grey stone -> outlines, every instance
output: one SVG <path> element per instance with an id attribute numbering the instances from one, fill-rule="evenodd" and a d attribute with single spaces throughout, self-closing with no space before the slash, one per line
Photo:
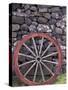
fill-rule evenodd
<path id="1" fill-rule="evenodd" d="M 64 33 L 63 32 L 61 28 L 57 28 L 57 26 L 55 29 L 56 33 L 60 34 Z"/>
<path id="2" fill-rule="evenodd" d="M 66 46 L 66 40 L 61 42 L 62 44 L 62 45 Z"/>
<path id="3" fill-rule="evenodd" d="M 51 30 L 48 25 L 39 24 L 37 28 L 38 31 L 41 32 L 51 32 Z"/>
<path id="4" fill-rule="evenodd" d="M 52 12 L 50 7 L 48 10 L 49 14 L 50 13 Z"/>
<path id="5" fill-rule="evenodd" d="M 24 6 L 25 11 L 26 10 L 30 8 L 30 6 L 28 4 Z"/>
<path id="6" fill-rule="evenodd" d="M 53 13 L 51 14 L 52 18 L 59 19 L 59 14 L 57 13 Z"/>
<path id="7" fill-rule="evenodd" d="M 57 39 L 61 47 L 62 46 L 66 46 L 66 42 L 65 42 L 60 38 L 61 36 L 61 34 L 59 38 L 57 38 Z"/>
<path id="8" fill-rule="evenodd" d="M 58 7 L 52 7 L 51 10 L 53 12 L 60 12 L 60 8 Z"/>
<path id="9" fill-rule="evenodd" d="M 56 23 L 56 19 L 50 19 L 49 22 L 49 24 L 55 24 Z"/>
<path id="10" fill-rule="evenodd" d="M 63 29 L 64 27 L 65 29 L 65 22 L 64 22 L 61 20 L 56 23 L 57 27 L 59 27 Z"/>
<path id="11" fill-rule="evenodd" d="M 41 15 L 36 11 L 34 13 L 32 10 L 31 14 L 32 16 L 36 16 L 36 17 Z"/>
<path id="12" fill-rule="evenodd" d="M 21 8 L 20 10 L 18 7 L 17 12 L 21 13 Z"/>
<path id="13" fill-rule="evenodd" d="M 62 64 L 62 73 L 66 73 L 67 72 L 66 65 L 65 63 L 63 66 Z"/>
<path id="14" fill-rule="evenodd" d="M 45 7 L 40 7 L 39 10 L 39 12 L 44 13 L 42 12 L 47 12 L 48 9 Z"/>
<path id="15" fill-rule="evenodd" d="M 54 30 L 55 29 L 55 25 L 54 24 L 49 26 L 52 28 L 50 29 Z"/>
<path id="16" fill-rule="evenodd" d="M 62 42 L 60 38 L 57 38 L 58 41 L 61 46 L 61 44 Z"/>
<path id="17" fill-rule="evenodd" d="M 12 38 L 15 38 L 17 36 L 17 32 L 12 32 Z"/>
<path id="18" fill-rule="evenodd" d="M 28 32 L 29 30 L 28 25 L 27 24 L 23 24 L 22 26 L 21 24 L 21 29 L 23 34 L 25 33 L 23 32 Z"/>
<path id="19" fill-rule="evenodd" d="M 45 24 L 46 24 L 47 20 L 47 19 L 43 17 L 39 17 L 38 19 L 38 23 Z"/>
<path id="20" fill-rule="evenodd" d="M 12 38 L 12 44 L 17 41 L 17 38 Z"/>
<path id="21" fill-rule="evenodd" d="M 64 50 L 63 54 L 64 52 L 65 54 L 66 47 L 67 46 L 62 45 L 60 46 L 62 50 Z M 65 56 L 65 55 L 64 54 L 64 56 Z"/>
<path id="22" fill-rule="evenodd" d="M 66 15 L 62 16 L 62 21 L 65 22 L 66 22 Z"/>
<path id="23" fill-rule="evenodd" d="M 16 12 L 18 11 L 12 13 L 12 14 L 17 17 L 22 17 L 22 18 L 26 16 L 27 16 L 27 14 L 23 12 Z"/>
<path id="24" fill-rule="evenodd" d="M 36 32 L 36 30 L 37 30 L 35 25 L 31 25 L 30 24 L 29 29 L 31 32 Z"/>
<path id="25" fill-rule="evenodd" d="M 36 22 L 32 22 L 32 26 L 33 25 L 37 26 L 39 24 Z"/>
<path id="26" fill-rule="evenodd" d="M 25 22 L 27 25 L 31 25 L 32 22 L 31 19 L 27 18 L 25 18 Z"/>
<path id="27" fill-rule="evenodd" d="M 66 7 L 62 7 L 62 10 L 61 8 L 63 15 L 66 15 Z"/>
<path id="28" fill-rule="evenodd" d="M 12 24 L 12 31 L 18 31 L 20 28 L 21 27 L 17 24 Z"/>
<path id="29" fill-rule="evenodd" d="M 53 33 L 53 37 L 54 35 L 57 40 L 58 37 L 61 41 L 62 38 L 62 35 L 61 35 L 55 32 L 57 31 L 53 30 L 52 35 Z"/>
<path id="30" fill-rule="evenodd" d="M 64 28 L 63 31 L 64 31 L 64 35 L 66 35 L 66 31 L 67 33 L 66 28 Z"/>
<path id="31" fill-rule="evenodd" d="M 37 22 L 37 19 L 39 18 L 32 16 L 30 16 L 31 21 L 34 22 L 32 21 Z"/>
<path id="32" fill-rule="evenodd" d="M 14 10 L 12 13 L 13 16 L 16 16 L 17 14 Z"/>
<path id="33" fill-rule="evenodd" d="M 37 10 L 36 6 L 31 6 L 30 9 L 32 11 L 37 11 Z"/>
<path id="34" fill-rule="evenodd" d="M 16 11 L 18 7 L 19 8 L 20 8 L 20 4 L 13 3 L 12 6 L 12 11 Z"/>
<path id="35" fill-rule="evenodd" d="M 20 30 L 17 35 L 17 40 L 20 40 L 22 37 L 22 32 Z"/>
<path id="36" fill-rule="evenodd" d="M 24 22 L 24 17 L 14 16 L 12 16 L 12 23 L 17 24 L 23 24 Z"/>
<path id="37" fill-rule="evenodd" d="M 24 12 L 28 15 L 32 14 L 31 13 L 31 12 L 32 11 L 28 10 Z"/>
<path id="38" fill-rule="evenodd" d="M 62 40 L 64 45 L 66 46 L 66 37 L 67 36 L 63 35 Z"/>
<path id="39" fill-rule="evenodd" d="M 45 8 L 47 6 L 43 5 L 38 5 L 38 8 Z"/>
<path id="40" fill-rule="evenodd" d="M 47 12 L 47 8 L 41 8 L 40 7 L 39 12 L 43 12 L 41 13 L 46 12 Z"/>
<path id="41" fill-rule="evenodd" d="M 45 17 L 45 18 L 50 19 L 51 15 L 48 13 L 46 13 L 42 15 Z"/>
<path id="42" fill-rule="evenodd" d="M 14 42 L 14 44 L 12 45 L 16 46 L 17 42 L 18 41 Z"/>
<path id="43" fill-rule="evenodd" d="M 21 8 L 24 8 L 26 6 L 23 4 L 22 3 Z"/>
<path id="44" fill-rule="evenodd" d="M 21 12 L 25 12 L 25 11 L 24 7 L 22 10 L 21 8 Z"/>
<path id="45" fill-rule="evenodd" d="M 50 33 L 53 31 L 50 29 L 48 29 L 47 32 Z"/>
<path id="46" fill-rule="evenodd" d="M 56 52 L 56 47 L 52 46 L 52 48 L 51 46 L 49 50 L 47 51 L 51 52 L 49 53 Z"/>

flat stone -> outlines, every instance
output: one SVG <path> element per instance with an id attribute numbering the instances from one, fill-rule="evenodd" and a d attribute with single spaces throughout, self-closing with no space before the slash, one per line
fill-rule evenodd
<path id="1" fill-rule="evenodd" d="M 57 13 L 53 13 L 51 14 L 52 18 L 59 19 L 59 14 Z"/>
<path id="2" fill-rule="evenodd" d="M 51 18 L 51 15 L 48 13 L 46 13 L 42 15 L 46 18 L 49 19 Z"/>
<path id="3" fill-rule="evenodd" d="M 38 31 L 41 32 L 51 32 L 51 30 L 48 25 L 39 24 L 37 28 Z"/>
<path id="4" fill-rule="evenodd" d="M 31 6 L 30 9 L 32 11 L 37 11 L 37 10 L 36 6 Z"/>
<path id="5" fill-rule="evenodd" d="M 42 12 L 47 12 L 47 8 L 41 8 L 40 7 L 39 12 L 44 13 Z"/>
<path id="6" fill-rule="evenodd" d="M 12 16 L 12 23 L 15 24 L 23 24 L 24 22 L 24 17 L 14 16 Z"/>
<path id="7" fill-rule="evenodd" d="M 25 24 L 30 25 L 31 25 L 32 22 L 31 19 L 27 18 L 25 18 Z"/>
<path id="8" fill-rule="evenodd" d="M 38 19 L 38 23 L 42 24 L 46 24 L 47 20 L 47 19 L 43 17 L 39 17 Z"/>
<path id="9" fill-rule="evenodd" d="M 27 15 L 27 14 L 23 12 L 19 12 L 15 11 L 17 12 L 12 12 L 12 16 L 13 15 L 17 17 L 26 17 Z"/>
<path id="10" fill-rule="evenodd" d="M 52 7 L 51 10 L 53 12 L 60 12 L 60 8 L 58 7 Z"/>
<path id="11" fill-rule="evenodd" d="M 37 26 L 39 24 L 36 22 L 32 22 L 32 26 L 33 25 Z"/>
<path id="12" fill-rule="evenodd" d="M 44 13 L 42 12 L 47 12 L 48 9 L 44 6 L 40 6 L 39 8 L 39 12 Z"/>
<path id="13" fill-rule="evenodd" d="M 61 34 L 63 33 L 61 28 L 57 28 L 57 26 L 55 29 L 56 33 Z"/>
<path id="14" fill-rule="evenodd" d="M 21 27 L 17 24 L 12 24 L 12 31 L 18 31 L 20 28 Z"/>
<path id="15" fill-rule="evenodd" d="M 15 38 L 17 36 L 17 32 L 12 32 L 12 38 Z"/>
<path id="16" fill-rule="evenodd" d="M 29 28 L 30 32 L 36 32 L 36 30 L 37 30 L 35 25 L 30 25 Z"/>
<path id="17" fill-rule="evenodd" d="M 50 29 L 48 29 L 47 32 L 50 33 L 53 31 Z"/>

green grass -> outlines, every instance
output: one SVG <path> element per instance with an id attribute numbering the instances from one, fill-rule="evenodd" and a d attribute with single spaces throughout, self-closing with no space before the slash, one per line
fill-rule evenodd
<path id="1" fill-rule="evenodd" d="M 65 84 L 66 82 L 66 74 L 61 74 L 57 77 L 57 81 L 56 79 L 55 84 Z"/>
<path id="2" fill-rule="evenodd" d="M 66 82 L 66 74 L 60 74 L 55 81 L 54 84 L 65 84 Z M 20 82 L 20 80 L 16 77 L 14 77 L 12 81 L 13 81 L 13 86 L 25 86 L 27 84 Z"/>

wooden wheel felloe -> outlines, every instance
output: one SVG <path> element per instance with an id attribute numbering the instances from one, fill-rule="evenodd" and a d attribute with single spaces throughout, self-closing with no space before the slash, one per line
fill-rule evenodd
<path id="1" fill-rule="evenodd" d="M 53 83 L 59 73 L 61 69 L 62 59 L 62 55 L 60 47 L 56 39 L 53 38 L 47 34 L 41 33 L 31 33 L 31 34 L 24 36 L 22 40 L 18 41 L 18 42 L 14 51 L 14 65 L 16 74 L 20 80 L 26 84 L 31 85 L 49 84 Z"/>

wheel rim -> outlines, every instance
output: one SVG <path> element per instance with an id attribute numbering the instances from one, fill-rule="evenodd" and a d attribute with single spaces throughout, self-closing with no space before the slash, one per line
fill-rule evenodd
<path id="1" fill-rule="evenodd" d="M 49 84 L 53 83 L 59 73 L 61 68 L 62 58 L 60 46 L 58 45 L 57 41 L 47 34 L 41 33 L 32 33 L 28 35 L 23 37 L 23 39 L 19 41 L 17 45 L 16 46 L 14 53 L 14 61 L 16 76 L 17 74 L 18 78 L 20 78 L 21 81 L 29 85 L 45 84 Z M 54 52 L 48 53 L 51 51 L 48 51 L 53 45 L 56 49 L 56 51 Z M 22 60 L 22 61 L 21 65 L 19 62 L 19 58 L 20 56 L 25 57 L 25 59 L 27 61 Z M 24 53 L 20 52 L 21 48 L 21 47 L 25 47 L 27 51 L 24 52 Z M 46 71 L 44 70 L 46 70 L 50 73 L 47 75 L 51 75 L 47 77 L 46 77 L 45 73 Z M 30 44 L 31 42 L 32 39 L 32 45 L 28 46 L 27 43 L 30 39 Z M 41 40 L 39 45 L 38 44 L 35 42 L 38 41 L 39 43 L 40 38 Z M 42 50 L 44 46 L 43 47 L 44 43 L 46 48 L 44 49 L 46 50 Z M 32 72 L 33 74 L 31 78 L 30 78 L 29 74 L 31 74 Z M 57 57 L 57 60 L 50 60 L 53 59 L 55 57 Z M 24 54 L 26 52 L 30 52 L 30 54 Z M 37 80 L 39 76 L 41 76 L 40 79 L 41 80 Z M 53 66 L 53 68 L 51 68 L 48 66 L 52 65 L 51 67 Z M 33 49 L 29 47 L 32 46 L 33 46 Z M 53 71 L 52 69 L 54 68 L 55 70 Z M 27 58 L 29 58 L 29 60 L 26 59 Z M 47 43 L 47 45 L 45 44 L 46 43 Z M 38 45 L 39 47 L 38 49 Z M 34 48 L 34 52 L 33 50 Z M 21 68 L 22 66 L 22 70 Z M 33 69 L 33 72 L 32 71 Z M 41 75 L 38 75 L 39 74 Z M 44 42 L 45 41 L 45 43 Z"/>

